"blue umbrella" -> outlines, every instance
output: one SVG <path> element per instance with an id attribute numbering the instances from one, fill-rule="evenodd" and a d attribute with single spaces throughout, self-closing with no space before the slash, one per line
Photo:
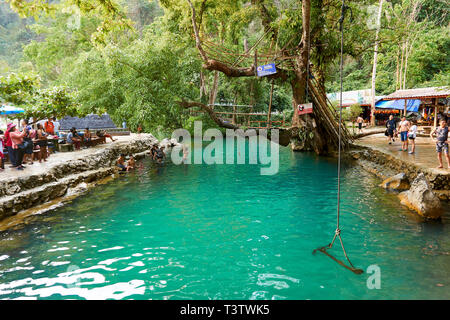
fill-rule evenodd
<path id="1" fill-rule="evenodd" d="M 0 108 L 0 115 L 8 115 L 24 113 L 24 109 L 8 105 L 2 105 Z"/>

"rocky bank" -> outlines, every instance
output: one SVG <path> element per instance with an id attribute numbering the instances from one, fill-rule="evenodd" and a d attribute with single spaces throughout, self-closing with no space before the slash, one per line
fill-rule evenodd
<path id="1" fill-rule="evenodd" d="M 92 153 L 78 159 L 76 151 L 72 160 L 62 163 L 57 163 L 44 173 L 30 175 L 6 179 L 0 181 L 0 221 L 10 216 L 15 215 L 21 211 L 38 206 L 58 198 L 63 197 L 76 191 L 86 189 L 78 187 L 87 184 L 93 185 L 97 181 L 110 177 L 114 177 L 116 173 L 115 162 L 120 153 L 130 154 L 134 154 L 136 158 L 141 158 L 147 153 L 151 146 L 160 142 L 151 134 L 141 134 L 128 141 L 121 141 L 107 144 L 96 148 L 92 148 Z"/>
<path id="2" fill-rule="evenodd" d="M 402 203 L 418 213 L 421 216 L 427 219 L 438 219 L 442 213 L 440 201 L 450 201 L 450 174 L 440 173 L 434 170 L 428 169 L 399 159 L 395 157 L 372 148 L 360 146 L 356 146 L 349 154 L 363 168 L 384 180 L 380 186 L 386 189 L 394 191 L 403 192 L 399 194 Z"/>

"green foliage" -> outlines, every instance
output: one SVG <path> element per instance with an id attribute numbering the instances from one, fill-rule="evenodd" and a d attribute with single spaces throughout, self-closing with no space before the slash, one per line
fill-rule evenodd
<path id="1" fill-rule="evenodd" d="M 377 94 L 388 94 L 396 91 L 396 80 L 397 64 L 401 64 L 401 51 L 402 42 L 407 38 L 412 39 L 407 44 L 413 47 L 408 58 L 406 88 L 414 88 L 432 86 L 441 86 L 449 84 L 448 78 L 450 62 L 449 50 L 448 23 L 449 19 L 448 6 L 441 2 L 426 0 L 421 0 L 419 4 L 420 10 L 416 19 L 408 24 L 407 20 L 412 7 L 412 0 L 398 0 L 400 1 L 385 2 L 382 20 L 376 82 Z M 373 58 L 373 52 L 369 46 L 367 51 L 359 55 L 347 55 L 344 64 L 344 91 L 371 88 L 371 81 Z M 337 92 L 339 88 L 339 66 L 336 59 L 328 75 L 327 92 Z M 345 30 L 346 41 L 355 31 L 353 26 L 348 26 Z"/>
<path id="2" fill-rule="evenodd" d="M 193 128 L 193 122 L 200 119 L 209 126 L 217 126 L 207 115 L 192 116 L 177 104 L 181 99 L 200 101 L 201 63 L 192 34 L 191 12 L 187 0 L 91 0 L 69 0 L 55 1 L 33 0 L 7 0 L 20 15 L 36 18 L 20 19 L 0 2 L 0 73 L 18 72 L 13 77 L 40 75 L 27 88 L 25 79 L 12 79 L 2 97 L 15 101 L 41 117 L 55 112 L 59 115 L 108 112 L 116 123 L 124 121 L 134 130 L 139 124 L 146 131 L 162 136 L 178 127 Z M 195 7 L 201 36 L 220 44 L 230 52 L 243 52 L 245 39 L 250 47 L 268 31 L 258 46 L 259 53 L 268 54 L 285 47 L 284 55 L 297 56 L 302 32 L 301 1 L 293 0 L 266 1 L 222 0 L 192 0 Z M 420 12 L 413 24 L 407 25 L 404 18 L 412 0 L 395 0 L 385 7 L 380 36 L 379 64 L 376 81 L 378 93 L 389 93 L 395 90 L 395 75 L 399 44 L 406 35 L 417 34 L 408 64 L 407 86 L 449 85 L 449 47 L 447 10 L 441 3 L 433 7 L 433 1 L 423 0 Z M 347 1 L 353 12 L 353 22 L 348 15 L 345 24 L 345 38 L 344 91 L 370 88 L 375 33 L 368 8 L 377 6 L 378 0 Z M 311 58 L 314 74 L 325 80 L 328 92 L 339 90 L 339 58 L 340 40 L 338 26 L 341 0 L 311 0 Z M 264 78 L 228 78 L 219 72 L 219 84 L 216 102 L 253 105 L 254 111 L 266 112 L 268 108 L 271 82 Z M 291 84 L 295 74 L 289 70 L 287 80 L 275 80 L 272 110 L 282 112 L 288 121 L 293 116 Z M 202 70 L 206 89 L 211 92 L 214 72 Z M 251 66 L 254 57 L 245 57 L 240 66 Z M 208 93 L 202 93 L 202 102 L 208 103 Z M 276 67 L 290 69 L 289 62 Z M 234 61 L 238 57 L 225 55 L 227 59 Z M 12 91 L 11 86 L 25 86 Z M 354 118 L 349 107 L 349 119 Z M 261 15 L 265 8 L 267 16 Z M 281 114 L 272 119 L 283 118 Z"/>
<path id="3" fill-rule="evenodd" d="M 10 102 L 17 105 L 23 105 L 28 103 L 32 100 L 35 93 L 39 86 L 40 82 L 40 78 L 35 75 L 30 75 L 22 74 L 10 73 L 5 76 L 0 76 L 0 99 L 4 102 Z"/>
<path id="4" fill-rule="evenodd" d="M 140 123 L 144 131 L 169 130 L 182 127 L 186 117 L 178 102 L 184 99 L 194 99 L 200 94 L 195 84 L 195 79 L 200 68 L 200 62 L 194 49 L 190 47 L 186 47 L 169 33 L 158 33 L 147 31 L 143 40 L 135 40 L 123 49 L 113 45 L 105 46 L 100 53 L 94 49 L 80 56 L 75 63 L 78 67 L 61 77 L 65 82 L 70 83 L 79 90 L 79 100 L 85 110 L 102 108 L 109 113 L 114 120 L 120 124 L 125 119 L 130 128 L 135 129 Z"/>
<path id="5" fill-rule="evenodd" d="M 8 102 L 21 107 L 25 109 L 24 117 L 39 119 L 55 116 L 59 117 L 81 115 L 80 111 L 78 107 L 76 93 L 66 87 L 61 86 L 57 86 L 50 88 L 40 88 L 39 76 L 22 74 L 11 73 L 5 76 L 0 76 L 0 99 L 3 102 Z"/>
<path id="6" fill-rule="evenodd" d="M 347 108 L 344 109 L 343 116 L 343 120 L 348 121 L 355 122 L 358 116 L 360 116 L 363 111 L 361 105 L 357 103 L 356 103 Z"/>

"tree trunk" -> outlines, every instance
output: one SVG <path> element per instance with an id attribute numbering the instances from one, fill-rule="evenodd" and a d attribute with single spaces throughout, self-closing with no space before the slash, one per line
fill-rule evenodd
<path id="1" fill-rule="evenodd" d="M 209 104 L 214 106 L 217 95 L 218 87 L 218 81 L 219 75 L 218 71 L 215 71 L 214 76 L 213 84 L 211 89 L 210 91 L 209 100 Z"/>
<path id="2" fill-rule="evenodd" d="M 300 53 L 296 60 L 296 67 L 295 74 L 296 76 L 293 83 L 291 83 L 293 93 L 293 97 L 296 104 L 294 107 L 294 112 L 292 122 L 293 126 L 300 126 L 300 118 L 296 110 L 296 105 L 305 103 L 306 88 L 307 76 L 307 71 L 309 63 L 310 30 L 310 0 L 303 0 L 302 3 L 302 25 L 303 29 Z"/>
<path id="3" fill-rule="evenodd" d="M 405 62 L 404 68 L 403 81 L 403 89 L 406 89 L 407 70 L 408 66 L 408 59 L 410 50 L 408 48 L 408 41 L 407 39 L 406 45 Z"/>
<path id="4" fill-rule="evenodd" d="M 382 13 L 383 0 L 380 0 L 379 5 L 379 9 L 377 18 L 375 47 L 374 50 L 373 73 L 372 71 L 372 86 L 371 93 L 372 97 L 371 106 L 371 112 L 370 121 L 372 126 L 375 126 L 375 105 L 376 101 L 375 97 L 376 93 L 376 79 L 377 61 L 379 41 L 379 37 L 380 25 Z"/>
<path id="5" fill-rule="evenodd" d="M 305 103 L 305 89 L 298 86 L 298 81 L 293 80 L 291 84 L 292 88 L 293 96 L 294 115 L 297 115 L 297 126 L 293 125 L 294 127 L 298 127 L 298 131 L 291 131 L 299 134 L 291 138 L 291 146 L 294 151 L 313 151 L 319 154 L 326 154 L 330 150 L 325 140 L 326 134 L 319 121 L 316 121 L 314 114 L 315 113 L 298 116 L 297 105 Z"/>

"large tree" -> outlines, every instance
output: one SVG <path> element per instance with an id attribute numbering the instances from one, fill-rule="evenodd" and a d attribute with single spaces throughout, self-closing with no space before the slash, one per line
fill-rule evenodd
<path id="1" fill-rule="evenodd" d="M 215 0 L 187 0 L 183 2 L 166 0 L 161 3 L 174 17 L 180 21 L 180 25 L 193 33 L 196 47 L 203 62 L 203 68 L 210 71 L 218 71 L 229 77 L 254 77 L 258 64 L 263 64 L 260 57 L 267 57 L 267 53 L 272 54 L 277 64 L 277 73 L 267 78 L 290 84 L 292 91 L 292 100 L 293 110 L 292 127 L 298 130 L 291 130 L 294 134 L 294 145 L 297 150 L 313 150 L 319 153 L 326 152 L 329 145 L 326 131 L 322 120 L 314 114 L 299 116 L 296 110 L 297 105 L 307 102 L 308 96 L 308 71 L 316 76 L 319 86 L 318 91 L 325 102 L 324 83 L 328 65 L 336 58 L 339 52 L 339 32 L 338 23 L 341 12 L 341 1 L 303 0 L 301 4 L 297 1 L 274 1 L 254 0 L 249 3 L 234 0 L 233 12 L 229 13 L 219 9 L 219 2 Z M 216 50 L 211 42 L 222 43 L 225 31 L 229 33 L 228 42 L 230 51 L 238 50 L 246 54 L 246 39 L 259 23 L 264 34 L 255 41 L 254 59 L 248 53 L 238 63 L 228 61 L 215 55 Z M 353 25 L 360 31 L 352 31 L 349 43 L 357 37 L 359 41 L 345 46 L 345 50 L 349 53 L 364 49 L 364 30 L 367 29 L 363 19 L 364 13 L 361 9 L 354 9 L 354 13 L 359 15 L 360 21 L 354 20 Z M 190 14 L 192 30 L 186 27 L 186 14 Z M 185 103 L 185 106 L 198 106 L 198 103 Z M 299 129 L 302 133 L 300 141 L 297 140 Z M 263 55 L 256 54 L 256 49 L 263 51 Z M 220 6 L 226 7 L 227 3 L 220 2 Z M 222 42 L 217 41 L 220 33 Z M 310 61 L 315 65 L 310 69 Z M 242 42 L 245 48 L 239 48 Z"/>
<path id="2" fill-rule="evenodd" d="M 341 13 L 341 0 L 306 0 L 302 1 L 288 0 L 269 1 L 265 0 L 254 0 L 250 2 L 241 0 L 159 0 L 164 10 L 164 27 L 175 35 L 181 35 L 185 43 L 192 43 L 196 47 L 206 72 L 212 71 L 216 80 L 217 72 L 231 78 L 254 78 L 257 65 L 273 61 L 277 63 L 277 73 L 267 78 L 281 84 L 289 84 L 291 88 L 293 109 L 292 124 L 295 130 L 291 130 L 298 150 L 313 150 L 319 153 L 327 152 L 330 130 L 325 130 L 325 122 L 315 114 L 300 116 L 295 111 L 297 105 L 308 101 L 307 78 L 311 60 L 313 67 L 309 70 L 318 81 L 318 92 L 323 96 L 319 99 L 325 100 L 324 84 L 329 66 L 339 54 L 339 21 Z M 91 37 L 92 42 L 102 47 L 120 46 L 120 40 L 116 34 L 132 26 L 120 6 L 114 0 L 67 0 L 57 4 L 49 4 L 41 1 L 9 0 L 13 8 L 20 13 L 33 16 L 43 12 L 61 10 L 61 6 L 76 5 L 82 14 L 98 17 L 98 27 Z M 364 8 L 359 1 L 352 1 L 359 4 L 353 7 L 352 31 L 348 33 L 345 49 L 346 53 L 352 54 L 363 51 L 367 46 L 364 40 L 368 33 L 364 17 Z M 225 51 L 237 54 L 221 60 L 210 53 L 215 50 L 214 43 L 220 43 Z M 213 91 L 209 96 L 210 100 L 215 97 L 214 88 L 218 85 L 212 85 Z M 250 82 L 250 92 L 255 84 Z M 368 0 L 362 2 L 373 3 Z"/>

